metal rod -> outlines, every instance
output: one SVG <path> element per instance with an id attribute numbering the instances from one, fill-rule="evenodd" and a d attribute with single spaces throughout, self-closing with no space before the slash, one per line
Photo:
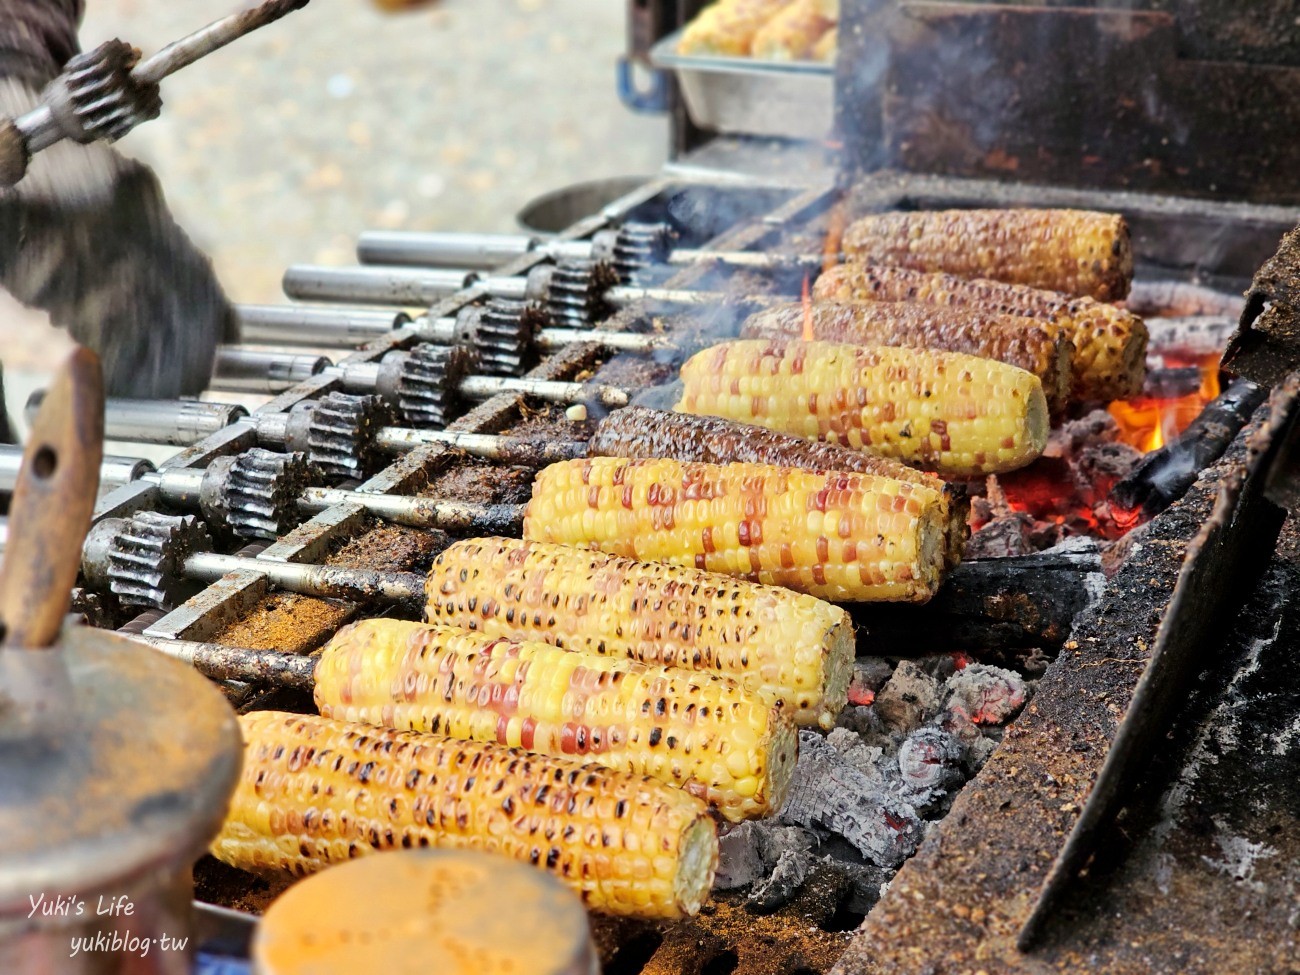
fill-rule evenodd
<path id="1" fill-rule="evenodd" d="M 407 314 L 361 309 L 298 305 L 243 305 L 235 307 L 243 341 L 256 343 L 322 346 L 360 346 L 381 337 L 411 321 Z"/>
<path id="2" fill-rule="evenodd" d="M 248 416 L 248 411 L 243 406 L 187 400 L 153 401 L 109 398 L 105 407 L 105 439 L 188 447 Z M 25 410 L 29 422 L 44 399 L 44 391 L 36 391 L 29 398 Z"/>
<path id="3" fill-rule="evenodd" d="M 271 585 L 288 591 L 324 598 L 336 598 L 359 602 L 385 601 L 390 602 L 419 601 L 423 599 L 425 578 L 422 574 L 344 568 L 332 566 L 308 565 L 210 553 L 192 555 L 183 562 L 182 571 L 185 577 L 198 581 L 213 582 L 232 572 L 249 571 L 263 574 Z"/>
<path id="4" fill-rule="evenodd" d="M 277 394 L 315 376 L 334 365 L 326 356 L 258 351 L 240 347 L 227 347 L 218 350 L 209 387 L 211 390 Z"/>
<path id="5" fill-rule="evenodd" d="M 310 0 L 268 0 L 258 7 L 232 15 L 212 23 L 198 31 L 168 45 L 140 63 L 132 71 L 132 78 L 141 84 L 156 84 L 164 78 L 256 29 L 267 25 L 306 5 Z"/>
<path id="6" fill-rule="evenodd" d="M 535 440 L 498 435 L 410 429 L 386 427 L 377 432 L 374 445 L 379 449 L 391 453 L 404 453 L 421 446 L 432 444 L 443 444 L 462 450 L 472 456 L 495 460 L 514 465 L 539 467 L 560 461 L 580 458 L 587 456 L 587 444 L 583 441 Z"/>
<path id="7" fill-rule="evenodd" d="M 345 301 L 377 305 L 426 307 L 469 286 L 477 277 L 474 273 L 460 270 L 399 268 L 374 266 L 341 268 L 297 265 L 287 269 L 283 277 L 283 290 L 287 296 L 298 300 Z"/>
<path id="8" fill-rule="evenodd" d="M 154 465 L 146 459 L 117 456 L 105 456 L 102 461 L 100 471 L 99 492 L 105 493 L 137 479 L 155 470 Z M 13 493 L 23 456 L 22 448 L 10 445 L 0 445 L 0 493 Z"/>
<path id="9" fill-rule="evenodd" d="M 614 408 L 625 406 L 630 402 L 630 394 L 625 390 L 617 387 L 606 385 L 521 378 L 478 376 L 468 376 L 463 379 L 458 388 L 459 394 L 472 399 L 488 399 L 503 392 L 520 393 L 548 402 L 568 404 L 594 400 L 605 407 Z"/>
<path id="10" fill-rule="evenodd" d="M 400 307 L 426 306 L 472 285 L 482 288 L 494 297 L 511 300 L 544 299 L 543 285 L 525 277 L 482 277 L 471 270 L 374 266 L 339 268 L 300 265 L 287 269 L 283 281 L 284 292 L 293 299 L 322 301 L 344 301 Z M 601 295 L 609 304 L 622 305 L 642 301 L 695 306 L 723 304 L 740 300 L 738 296 L 721 292 L 663 288 L 614 286 Z M 787 301 L 790 297 L 744 296 L 746 303 L 768 304 Z"/>
<path id="11" fill-rule="evenodd" d="M 675 348 L 675 344 L 666 336 L 596 329 L 544 328 L 536 335 L 535 344 L 540 350 L 549 352 L 575 344 L 590 342 L 599 344 L 611 350 L 638 353 L 648 353 Z"/>
<path id="12" fill-rule="evenodd" d="M 539 238 L 519 235 L 437 232 L 422 233 L 383 231 L 368 231 L 361 234 L 357 249 L 358 259 L 365 264 L 442 267 L 494 268 L 531 251 L 542 242 Z"/>
<path id="13" fill-rule="evenodd" d="M 435 528 L 451 531 L 473 531 L 491 534 L 506 534 L 518 531 L 522 524 L 525 505 L 477 504 L 417 497 L 386 495 L 314 487 L 305 489 L 299 499 L 300 508 L 309 512 L 319 512 L 340 503 L 358 505 L 384 520 L 414 527 Z"/>
<path id="14" fill-rule="evenodd" d="M 206 677 L 215 680 L 238 680 L 308 691 L 314 687 L 315 657 L 275 650 L 256 650 L 224 646 L 210 643 L 154 637 L 146 634 L 123 634 L 133 640 L 147 645 L 174 659 L 191 666 Z"/>

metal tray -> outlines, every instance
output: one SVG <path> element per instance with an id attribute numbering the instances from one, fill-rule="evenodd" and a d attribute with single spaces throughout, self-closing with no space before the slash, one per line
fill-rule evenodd
<path id="1" fill-rule="evenodd" d="M 690 116 L 695 125 L 723 133 L 803 139 L 825 139 L 833 125 L 833 65 L 814 62 L 780 62 L 740 58 L 687 56 L 676 53 L 681 30 L 660 40 L 649 53 L 654 66 L 675 72 Z"/>

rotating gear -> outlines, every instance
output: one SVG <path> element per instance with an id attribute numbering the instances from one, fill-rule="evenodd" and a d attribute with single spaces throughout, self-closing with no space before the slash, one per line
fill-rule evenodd
<path id="1" fill-rule="evenodd" d="M 146 510 L 138 512 L 130 519 L 120 521 L 109 546 L 107 572 L 111 590 L 123 605 L 140 606 L 169 610 L 183 602 L 202 585 L 189 581 L 184 574 L 184 562 L 192 555 L 213 551 L 212 539 L 202 521 L 192 515 L 170 516 Z"/>
<path id="2" fill-rule="evenodd" d="M 667 261 L 673 237 L 672 229 L 665 223 L 627 223 L 617 232 L 611 254 L 611 265 L 622 283 L 631 283 L 639 272 L 647 268 Z"/>
<path id="3" fill-rule="evenodd" d="M 613 311 L 604 298 L 605 291 L 619 283 L 618 276 L 610 264 L 602 262 L 571 262 L 557 265 L 552 271 L 547 290 L 547 310 L 557 322 L 570 325 L 585 325 L 597 323 Z"/>
<path id="4" fill-rule="evenodd" d="M 534 304 L 496 299 L 480 310 L 471 333 L 470 340 L 478 355 L 479 368 L 484 374 L 514 376 L 521 375 L 525 370 L 531 355 L 535 338 L 541 329 L 551 324 L 550 317 L 545 310 Z"/>
<path id="5" fill-rule="evenodd" d="M 357 396 L 333 392 L 307 407 L 311 412 L 307 438 L 309 460 L 323 475 L 362 480 L 381 459 L 374 445 L 375 431 L 393 421 L 392 411 L 378 395 Z"/>
<path id="6" fill-rule="evenodd" d="M 406 421 L 418 428 L 423 427 L 443 428 L 450 422 L 452 409 L 457 398 L 456 392 L 461 380 L 470 370 L 474 363 L 473 351 L 465 347 L 424 344 L 411 350 L 403 361 L 397 392 L 398 406 Z"/>
<path id="7" fill-rule="evenodd" d="M 60 76 L 52 81 L 45 98 L 67 137 L 83 144 L 99 140 L 116 141 L 141 123 L 159 117 L 162 104 L 157 84 L 137 81 L 132 75 L 132 70 L 140 58 L 139 51 L 119 40 L 113 40 L 71 59 Z"/>
<path id="8" fill-rule="evenodd" d="M 254 447 L 236 458 L 228 473 L 223 493 L 227 522 L 232 532 L 239 538 L 275 540 L 300 522 L 297 502 L 303 491 L 315 483 L 314 471 L 306 455 L 299 452 L 281 453 Z"/>

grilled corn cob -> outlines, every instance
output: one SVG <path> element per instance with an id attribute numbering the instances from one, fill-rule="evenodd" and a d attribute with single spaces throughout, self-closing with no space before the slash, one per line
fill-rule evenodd
<path id="1" fill-rule="evenodd" d="M 1050 411 L 1060 413 L 1068 402 L 1073 344 L 1053 325 L 1027 319 L 962 309 L 943 309 L 910 302 L 859 302 L 845 303 L 818 301 L 805 310 L 801 302 L 774 306 L 750 317 L 742 326 L 742 338 L 799 338 L 809 317 L 815 339 L 852 344 L 896 346 L 963 353 L 1004 362 L 1030 372 L 1041 380 Z"/>
<path id="2" fill-rule="evenodd" d="M 756 58 L 775 60 L 801 60 L 810 57 L 814 46 L 820 37 L 833 25 L 832 21 L 822 16 L 819 10 L 818 0 L 794 0 L 764 24 L 754 35 L 751 54 Z"/>
<path id="3" fill-rule="evenodd" d="M 1082 401 L 1109 400 L 1137 395 L 1143 386 L 1148 331 L 1141 318 L 1122 308 L 1087 298 L 1074 298 L 1021 285 L 862 264 L 839 265 L 819 277 L 812 293 L 817 300 L 908 302 L 1024 317 L 1054 324 L 1074 344 L 1071 397 Z"/>
<path id="4" fill-rule="evenodd" d="M 886 347 L 869 347 L 818 342 L 745 340 L 723 343 L 696 354 L 682 367 L 683 395 L 677 410 L 729 417 L 813 439 L 823 439 L 923 464 L 945 475 L 964 476 L 1015 470 L 1040 456 L 1047 442 L 1048 412 L 1040 381 L 1033 375 L 1006 364 L 959 354 Z"/>
<path id="5" fill-rule="evenodd" d="M 617 410 L 601 420 L 588 444 L 588 455 L 643 459 L 664 458 L 707 463 L 759 463 L 816 470 L 838 470 L 888 477 L 937 491 L 946 526 L 946 555 L 949 568 L 959 564 L 968 534 L 969 499 L 964 490 L 954 488 L 932 473 L 924 472 L 896 460 L 823 442 L 815 442 L 764 428 L 716 417 L 669 412 L 633 406 Z"/>
<path id="6" fill-rule="evenodd" d="M 898 212 L 869 216 L 853 222 L 845 232 L 842 247 L 855 261 L 1003 281 L 1109 301 L 1122 300 L 1128 293 L 1134 271 L 1129 229 L 1124 219 L 1119 215 L 1077 210 L 990 209 Z"/>
<path id="7" fill-rule="evenodd" d="M 851 601 L 927 601 L 938 587 L 944 559 L 942 512 L 932 493 L 900 481 L 843 472 L 817 472 L 755 464 L 697 464 L 666 460 L 637 461 L 606 457 L 553 464 L 538 474 L 524 520 L 525 539 L 586 546 L 629 558 L 685 565 L 785 587 L 829 599 Z"/>
<path id="8" fill-rule="evenodd" d="M 820 62 L 834 62 L 838 48 L 838 28 L 833 26 L 817 40 L 812 49 L 811 54 L 812 60 Z"/>
<path id="9" fill-rule="evenodd" d="M 679 42 L 678 53 L 690 55 L 716 55 L 746 57 L 751 54 L 754 37 L 764 24 L 784 7 L 788 0 L 720 0 L 704 10 L 688 25 Z"/>
<path id="10" fill-rule="evenodd" d="M 377 851 L 424 846 L 487 850 L 545 867 L 579 893 L 591 908 L 614 914 L 669 917 L 695 913 L 710 888 L 717 859 L 716 834 L 703 801 L 655 780 L 564 759 L 539 756 L 501 746 L 356 725 L 320 717 L 267 711 L 240 716 L 245 752 L 243 771 L 222 828 L 210 850 L 218 859 L 245 870 L 303 875 L 335 863 Z"/>
<path id="11" fill-rule="evenodd" d="M 516 640 L 540 640 L 568 650 L 729 676 L 770 706 L 781 705 L 800 724 L 830 728 L 844 706 L 855 652 L 852 626 L 844 610 L 809 596 L 684 567 L 638 562 L 577 547 L 497 538 L 459 541 L 438 555 L 428 573 L 426 618 Z"/>
<path id="12" fill-rule="evenodd" d="M 489 741 L 547 755 L 564 755 L 664 781 L 699 796 L 733 822 L 775 813 L 784 798 L 797 752 L 797 737 L 788 715 L 760 701 L 729 678 L 570 652 L 537 641 L 518 642 L 452 627 L 376 618 L 344 627 L 325 645 L 316 668 L 315 700 L 322 716 L 477 741 Z"/>

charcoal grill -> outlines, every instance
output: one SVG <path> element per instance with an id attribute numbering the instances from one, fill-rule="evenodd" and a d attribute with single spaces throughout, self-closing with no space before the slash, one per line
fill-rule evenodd
<path id="1" fill-rule="evenodd" d="M 1285 653 L 1294 638 L 1300 541 L 1264 495 L 1270 471 L 1286 462 L 1297 408 L 1295 387 L 1286 382 L 1185 497 L 1132 535 L 1121 560 L 1104 565 L 1095 548 L 972 563 L 927 613 L 868 614 L 878 653 L 897 653 L 923 633 L 935 652 L 984 656 L 1040 675 L 1047 655 L 1061 654 L 999 748 L 908 862 L 876 903 L 835 870 L 815 871 L 776 912 L 755 915 L 738 895 L 720 895 L 699 918 L 671 926 L 599 919 L 594 929 L 606 972 L 748 973 L 1050 971 L 1088 967 L 1106 971 L 1295 970 L 1300 837 L 1295 716 L 1300 699 Z M 1065 206 L 1122 211 L 1133 225 L 1139 276 L 1133 302 L 1176 342 L 1222 343 L 1240 308 L 1239 294 L 1300 216 L 1287 193 L 1170 195 L 1168 183 L 1116 179 L 1073 184 L 1049 168 L 997 180 L 983 167 L 921 167 L 925 154 L 899 153 L 881 170 L 875 142 L 847 140 L 848 168 L 823 144 L 790 144 L 698 133 L 681 117 L 675 131 L 679 153 L 660 175 L 540 246 L 515 253 L 483 274 L 446 279 L 403 313 L 353 310 L 348 303 L 297 306 L 275 335 L 309 348 L 314 326 L 332 366 L 311 355 L 273 383 L 208 397 L 220 403 L 142 407 L 118 428 L 122 440 L 175 443 L 179 453 L 99 498 L 96 524 L 149 512 L 217 521 L 203 492 L 204 474 L 257 448 L 284 451 L 294 429 L 329 473 L 313 508 L 286 522 L 261 511 L 262 538 L 215 530 L 209 543 L 238 568 L 145 610 L 139 592 L 159 589 L 147 579 L 81 591 L 75 604 L 93 624 L 117 629 L 205 669 L 240 709 L 310 706 L 297 681 L 305 657 L 365 609 L 359 587 L 346 599 L 289 591 L 302 566 L 419 573 L 447 536 L 402 524 L 393 512 L 421 504 L 510 506 L 527 498 L 527 455 L 491 455 L 491 435 L 552 442 L 582 442 L 607 403 L 576 388 L 565 403 L 545 402 L 519 384 L 481 400 L 448 399 L 436 442 L 407 436 L 399 449 L 358 454 L 337 446 L 354 428 L 310 425 L 303 416 L 348 389 L 348 375 L 379 377 L 388 358 L 431 341 L 478 341 L 471 318 L 566 254 L 629 225 L 668 224 L 692 261 L 644 268 L 615 308 L 592 304 L 579 320 L 560 315 L 504 368 L 532 381 L 626 390 L 631 399 L 660 403 L 677 361 L 702 335 L 727 335 L 745 310 L 769 295 L 797 296 L 804 270 L 798 261 L 759 271 L 709 254 L 819 254 L 831 223 L 847 212 L 974 206 Z M 223 906 L 259 912 L 280 889 L 204 860 L 198 871 L 200 897 Z M 632 3 L 630 23 L 650 43 L 677 26 L 696 4 Z M 292 663 L 259 658 L 282 679 L 257 681 L 212 646 L 284 653 Z M 422 425 L 374 403 L 359 421 L 387 430 Z M 843 58 L 836 85 L 840 118 L 859 100 Z M 845 0 L 845 19 L 867 22 L 882 4 Z M 903 4 L 924 14 L 960 20 L 950 4 Z M 418 612 L 379 597 L 385 612 Z M 471 379 L 499 369 L 466 365 Z M 1153 767 L 1134 759 L 1158 751 Z"/>

